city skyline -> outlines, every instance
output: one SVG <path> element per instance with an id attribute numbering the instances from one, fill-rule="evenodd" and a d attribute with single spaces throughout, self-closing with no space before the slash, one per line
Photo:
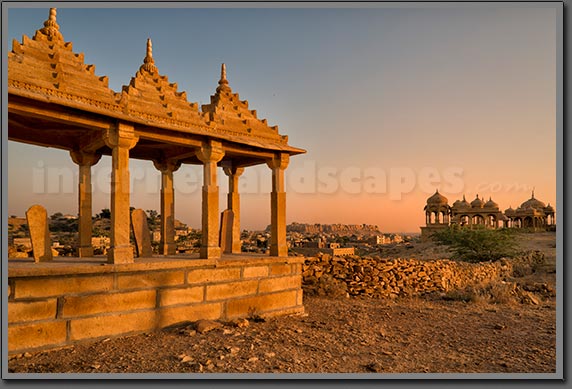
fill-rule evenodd
<path id="1" fill-rule="evenodd" d="M 65 40 L 73 43 L 73 51 L 85 53 L 85 62 L 96 65 L 95 74 L 109 77 L 109 88 L 120 92 L 144 60 L 146 38 L 152 38 L 155 62 L 160 72 L 186 92 L 190 102 L 207 103 L 217 84 L 221 63 L 226 63 L 230 86 L 272 125 L 279 125 L 279 133 L 289 135 L 289 144 L 309 150 L 307 154 L 292 158 L 286 172 L 287 222 L 313 223 L 373 224 L 388 232 L 417 232 L 424 221 L 423 205 L 436 189 L 449 198 L 449 204 L 465 195 L 470 202 L 477 195 L 495 200 L 503 210 L 526 201 L 535 187 L 536 198 L 556 206 L 556 113 L 557 87 L 556 7 L 552 5 L 453 5 L 446 7 L 373 7 L 369 9 L 319 8 L 235 9 L 58 9 L 58 22 Z M 35 202 L 53 212 L 77 214 L 77 169 L 67 152 L 8 142 L 8 214 L 20 215 Z M 270 170 L 265 165 L 246 169 L 241 181 L 242 228 L 261 229 L 270 223 Z M 185 166 L 175 173 L 175 217 L 193 227 L 200 228 L 201 167 Z M 131 160 L 132 207 L 159 210 L 159 173 L 150 162 Z M 20 41 L 23 34 L 31 37 L 47 18 L 48 8 L 8 8 L 8 38 Z M 93 169 L 93 214 L 109 206 L 110 157 L 104 157 Z M 224 175 L 220 174 L 220 209 L 225 209 L 227 185 Z M 58 189 L 49 177 L 64 176 Z"/>

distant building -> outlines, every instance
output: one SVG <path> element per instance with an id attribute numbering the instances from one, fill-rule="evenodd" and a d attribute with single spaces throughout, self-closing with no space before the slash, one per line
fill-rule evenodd
<path id="1" fill-rule="evenodd" d="M 350 247 L 344 248 L 337 247 L 335 248 L 330 248 L 331 252 L 328 252 L 333 256 L 347 256 L 354 255 L 355 253 L 355 249 L 354 247 Z"/>
<path id="2" fill-rule="evenodd" d="M 32 247 L 30 238 L 13 238 L 13 242 L 14 246 L 22 246 L 26 249 L 31 249 Z"/>
<path id="3" fill-rule="evenodd" d="M 535 198 L 533 190 L 531 198 L 523 203 L 515 210 L 510 207 L 503 213 L 496 202 L 491 198 L 486 202 L 478 196 L 469 204 L 464 195 L 462 200 L 457 200 L 450 207 L 447 198 L 437 191 L 428 199 L 424 208 L 426 219 L 426 226 L 421 227 L 421 237 L 424 241 L 431 235 L 452 225 L 469 226 L 476 226 L 480 225 L 489 228 L 511 227 L 516 228 L 525 228 L 539 231 L 555 228 L 555 210 L 550 204 L 546 205 L 541 201 Z"/>
<path id="4" fill-rule="evenodd" d="M 534 192 L 533 190 L 531 198 L 523 203 L 515 210 L 510 207 L 504 211 L 508 219 L 508 223 L 510 227 L 521 228 L 531 228 L 535 230 L 542 229 L 551 229 L 555 228 L 555 210 L 550 204 L 546 205 L 541 201 L 534 197 Z"/>
<path id="5" fill-rule="evenodd" d="M 484 225 L 490 228 L 498 228 L 506 225 L 507 218 L 499 209 L 499 205 L 490 198 L 486 203 L 476 195 L 476 198 L 469 204 L 463 195 L 463 200 L 457 200 L 450 209 L 451 215 L 451 224 L 457 224 L 462 226 L 467 225 Z"/>

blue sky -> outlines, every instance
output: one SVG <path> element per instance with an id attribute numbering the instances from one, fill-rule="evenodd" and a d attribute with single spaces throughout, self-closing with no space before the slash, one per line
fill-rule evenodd
<path id="1" fill-rule="evenodd" d="M 377 224 L 385 231 L 415 231 L 424 222 L 423 205 L 437 186 L 452 202 L 466 194 L 469 201 L 477 194 L 493 198 L 504 209 L 529 199 L 531 186 L 542 201 L 556 203 L 556 5 L 474 3 L 470 5 L 452 3 L 444 6 L 382 5 L 370 4 L 369 8 L 272 8 L 86 9 L 58 8 L 57 20 L 65 40 L 73 42 L 73 51 L 85 53 L 85 63 L 96 64 L 95 74 L 109 76 L 109 87 L 117 92 L 128 83 L 143 61 L 147 37 L 153 40 L 153 54 L 159 71 L 186 92 L 189 101 L 206 104 L 217 85 L 221 63 L 226 62 L 230 86 L 272 125 L 278 125 L 280 133 L 289 135 L 289 144 L 309 150 L 306 155 L 293 157 L 286 174 L 289 180 L 287 217 L 289 222 Z M 66 152 L 9 142 L 8 213 L 22 216 L 29 205 L 42 203 L 52 212 L 76 213 L 76 193 L 33 193 L 33 168 L 76 169 Z M 269 224 L 269 168 L 262 166 L 246 170 L 245 179 L 253 185 L 243 191 L 243 227 L 261 228 Z M 200 227 L 200 168 L 183 166 L 174 178 L 195 177 L 199 189 L 193 192 L 188 188 L 175 196 L 177 218 L 195 227 Z M 32 37 L 48 15 L 48 3 L 37 9 L 8 8 L 8 40 L 20 40 L 23 34 Z M 158 180 L 149 162 L 132 161 L 131 167 L 144 177 L 135 184 L 132 205 L 146 209 L 159 209 L 159 197 L 147 181 Z M 415 186 L 398 196 L 392 194 L 392 169 L 414 171 Z M 367 169 L 385 172 L 387 188 L 374 193 L 351 183 L 364 181 Z M 98 184 L 94 190 L 94 213 L 109 205 L 109 195 Z M 461 169 L 461 185 L 446 185 L 446 169 Z M 427 186 L 419 175 L 423 169 L 435 169 L 441 177 Z M 319 178 L 328 168 L 337 184 L 327 189 Z M 110 170 L 108 157 L 94 167 L 94 175 Z M 221 181 L 221 210 L 225 202 L 226 183 Z M 293 181 L 299 176 L 306 176 L 304 183 Z"/>

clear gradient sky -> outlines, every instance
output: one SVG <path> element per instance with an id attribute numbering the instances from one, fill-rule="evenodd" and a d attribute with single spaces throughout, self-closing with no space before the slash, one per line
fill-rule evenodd
<path id="1" fill-rule="evenodd" d="M 206 104 L 216 88 L 222 61 L 226 63 L 229 85 L 263 118 L 289 136 L 289 144 L 306 149 L 308 154 L 292 157 L 287 172 L 287 222 L 319 223 L 376 224 L 385 232 L 417 232 L 424 223 L 424 201 L 438 188 L 452 203 L 466 194 L 468 202 L 478 195 L 495 200 L 503 210 L 527 201 L 534 186 L 536 198 L 552 205 L 556 203 L 556 33 L 558 3 L 457 4 L 442 5 L 370 4 L 368 8 L 292 8 L 294 4 L 284 4 L 285 8 L 162 8 L 96 9 L 58 8 L 57 20 L 65 40 L 73 42 L 73 51 L 85 53 L 85 63 L 96 65 L 95 74 L 108 76 L 110 88 L 119 92 L 143 63 L 147 37 L 153 40 L 153 56 L 160 73 L 187 93 L 188 101 Z M 49 212 L 77 213 L 77 168 L 65 151 L 8 142 L 8 214 L 21 216 L 34 202 L 44 205 Z M 242 227 L 259 230 L 270 223 L 270 171 L 265 165 L 247 169 L 242 178 Z M 200 228 L 202 168 L 185 165 L 175 173 L 175 217 L 193 227 Z M 132 207 L 159 210 L 159 173 L 149 161 L 130 161 L 133 182 Z M 23 34 L 32 37 L 48 17 L 48 3 L 41 8 L 8 8 L 7 39 L 21 41 Z M 105 157 L 92 169 L 94 189 L 93 213 L 109 206 L 110 157 Z M 221 210 L 225 208 L 227 185 L 221 170 Z M 66 177 L 58 187 L 46 179 L 59 172 Z"/>

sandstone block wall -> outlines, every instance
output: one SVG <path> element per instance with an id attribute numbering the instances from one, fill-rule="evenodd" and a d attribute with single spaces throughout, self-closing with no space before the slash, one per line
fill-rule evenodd
<path id="1" fill-rule="evenodd" d="M 82 341 L 155 330 L 179 323 L 195 321 L 201 319 L 225 320 L 252 315 L 270 316 L 303 312 L 301 281 L 301 270 L 302 258 L 259 258 L 246 260 L 202 261 L 189 260 L 150 266 L 136 263 L 118 267 L 90 265 L 72 267 L 9 270 L 8 329 L 8 348 L 10 354 L 66 346 Z"/>
<path id="2" fill-rule="evenodd" d="M 482 263 L 477 264 L 447 260 L 440 260 L 424 261 L 413 259 L 379 259 L 355 257 L 332 257 L 328 255 L 323 255 L 319 257 L 306 258 L 302 271 L 304 287 L 306 290 L 320 294 L 325 293 L 324 288 L 330 287 L 336 283 L 346 286 L 347 293 L 352 296 L 389 297 L 420 295 L 432 292 L 445 292 L 470 285 L 496 280 L 512 274 L 512 264 L 508 261 L 502 261 Z"/>

